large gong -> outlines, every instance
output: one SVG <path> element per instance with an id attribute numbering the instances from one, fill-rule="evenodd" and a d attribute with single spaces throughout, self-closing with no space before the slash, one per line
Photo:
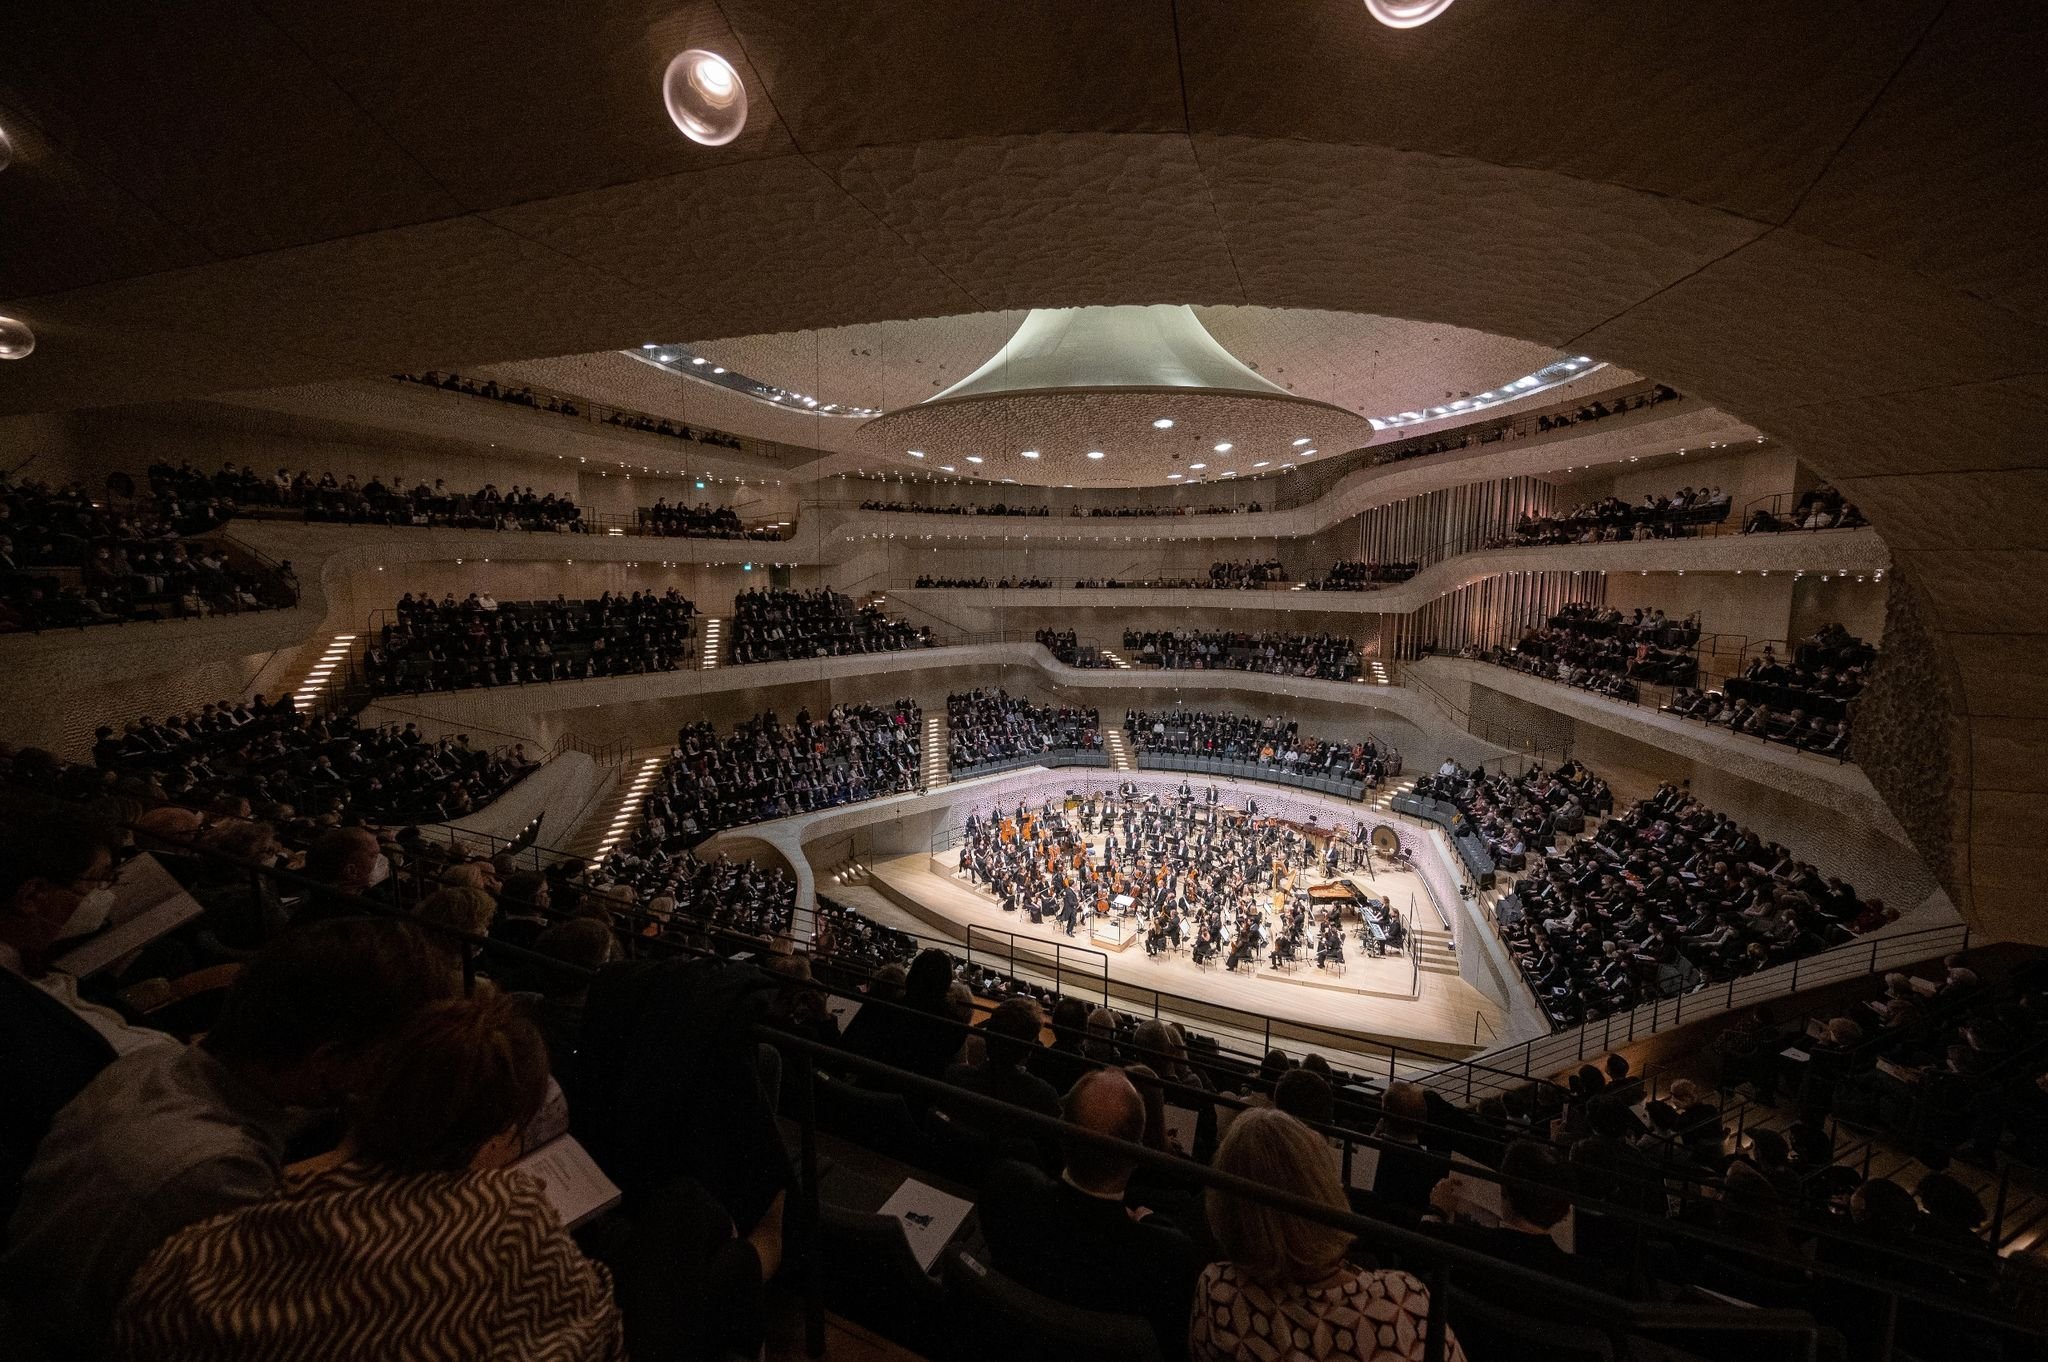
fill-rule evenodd
<path id="1" fill-rule="evenodd" d="M 1401 843 L 1397 831 L 1390 825 L 1382 824 L 1373 829 L 1370 840 L 1374 850 L 1390 860 L 1397 858 L 1401 852 Z"/>

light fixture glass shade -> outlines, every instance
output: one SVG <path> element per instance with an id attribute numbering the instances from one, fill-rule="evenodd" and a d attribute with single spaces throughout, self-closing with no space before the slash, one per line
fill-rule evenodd
<path id="1" fill-rule="evenodd" d="M 1399 29 L 1420 27 L 1439 16 L 1450 7 L 1453 0 L 1365 0 L 1367 9 L 1373 17 L 1386 26 Z"/>
<path id="2" fill-rule="evenodd" d="M 12 360 L 24 358 L 34 350 L 37 341 L 33 332 L 26 323 L 14 318 L 0 316 L 0 360 Z"/>
<path id="3" fill-rule="evenodd" d="M 668 66 L 663 83 L 663 96 L 670 118 L 685 136 L 705 146 L 722 146 L 734 140 L 745 126 L 748 104 L 744 84 L 735 68 L 723 57 L 704 49 L 689 49 L 676 56 Z"/>

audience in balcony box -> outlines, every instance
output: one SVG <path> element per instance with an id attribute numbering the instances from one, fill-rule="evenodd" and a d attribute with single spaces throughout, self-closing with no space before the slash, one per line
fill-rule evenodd
<path id="1" fill-rule="evenodd" d="M 607 592 L 595 600 L 499 601 L 477 592 L 458 602 L 451 593 L 436 604 L 430 596 L 405 593 L 362 661 L 363 676 L 373 693 L 400 693 L 547 682 L 683 669 L 695 664 L 694 604 L 672 588 L 664 593 L 635 591 L 628 595 Z"/>
<path id="2" fill-rule="evenodd" d="M 1138 662 L 1173 669 L 1226 669 L 1345 681 L 1358 675 L 1359 657 L 1354 641 L 1334 635 L 1297 635 L 1274 632 L 1205 632 L 1183 629 L 1168 631 L 1125 630 L 1123 646 Z"/>
<path id="3" fill-rule="evenodd" d="M 931 630 L 888 616 L 875 604 L 857 607 L 850 598 L 826 587 L 806 591 L 764 590 L 749 591 L 736 597 L 731 625 L 730 661 L 736 665 L 900 650 L 934 646 Z"/>
<path id="4" fill-rule="evenodd" d="M 1098 712 L 1091 707 L 1036 705 L 998 689 L 979 688 L 974 691 L 949 695 L 947 703 L 949 732 L 949 768 L 963 772 L 980 765 L 1057 751 L 1098 752 L 1102 744 Z"/>

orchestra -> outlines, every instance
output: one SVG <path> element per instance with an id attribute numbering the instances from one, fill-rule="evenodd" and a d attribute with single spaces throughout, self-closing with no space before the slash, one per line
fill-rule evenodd
<path id="1" fill-rule="evenodd" d="M 1369 832 L 1362 820 L 1347 832 L 1260 815 L 1250 799 L 1242 810 L 1226 806 L 1213 786 L 1200 796 L 1186 780 L 1168 793 L 1145 795 L 1127 780 L 1116 791 L 968 813 L 963 829 L 959 873 L 988 892 L 1005 912 L 1024 912 L 1034 925 L 1051 918 L 1066 936 L 1087 935 L 1096 924 L 1111 920 L 1134 926 L 1148 956 L 1156 958 L 1186 949 L 1199 967 L 1218 960 L 1233 973 L 1263 963 L 1278 971 L 1312 958 L 1317 968 L 1341 967 L 1345 958 L 1345 911 L 1356 911 L 1358 939 L 1366 953 L 1377 956 L 1402 948 L 1406 930 L 1393 907 L 1336 878 L 1348 869 L 1372 874 Z"/>

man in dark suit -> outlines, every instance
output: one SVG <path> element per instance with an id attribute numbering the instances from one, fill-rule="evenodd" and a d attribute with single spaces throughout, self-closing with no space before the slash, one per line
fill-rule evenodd
<path id="1" fill-rule="evenodd" d="M 1416 1084 L 1397 1082 L 1389 1086 L 1382 1100 L 1382 1116 L 1375 1133 L 1389 1143 L 1381 1151 L 1371 1191 L 1376 1213 L 1411 1227 L 1428 1208 L 1430 1191 L 1445 1172 L 1444 1160 L 1429 1153 L 1422 1145 L 1428 1118 L 1427 1093 Z"/>
<path id="2" fill-rule="evenodd" d="M 1065 1149 L 1065 1169 L 1057 1182 L 1021 1162 L 1000 1163 L 987 1177 L 980 1218 L 995 1269 L 1035 1292 L 1078 1308 L 1143 1316 L 1154 1330 L 1164 1358 L 1185 1358 L 1194 1284 L 1205 1262 L 1189 1237 L 1157 1215 L 1125 1206 L 1125 1192 L 1136 1166 L 1121 1155 L 1070 1142 Z M 1065 1101 L 1065 1117 L 1082 1128 L 1134 1142 L 1142 1138 L 1145 1111 L 1139 1094 L 1120 1070 L 1091 1071 L 1077 1082 Z"/>
<path id="3" fill-rule="evenodd" d="M 1500 1222 L 1494 1226 L 1460 1223 L 1431 1224 L 1426 1228 L 1433 1236 L 1558 1278 L 1588 1286 L 1604 1286 L 1597 1265 L 1563 1251 L 1552 1238 L 1552 1230 L 1570 1212 L 1566 1170 L 1554 1147 L 1532 1141 L 1519 1141 L 1509 1146 L 1501 1161 Z"/>

